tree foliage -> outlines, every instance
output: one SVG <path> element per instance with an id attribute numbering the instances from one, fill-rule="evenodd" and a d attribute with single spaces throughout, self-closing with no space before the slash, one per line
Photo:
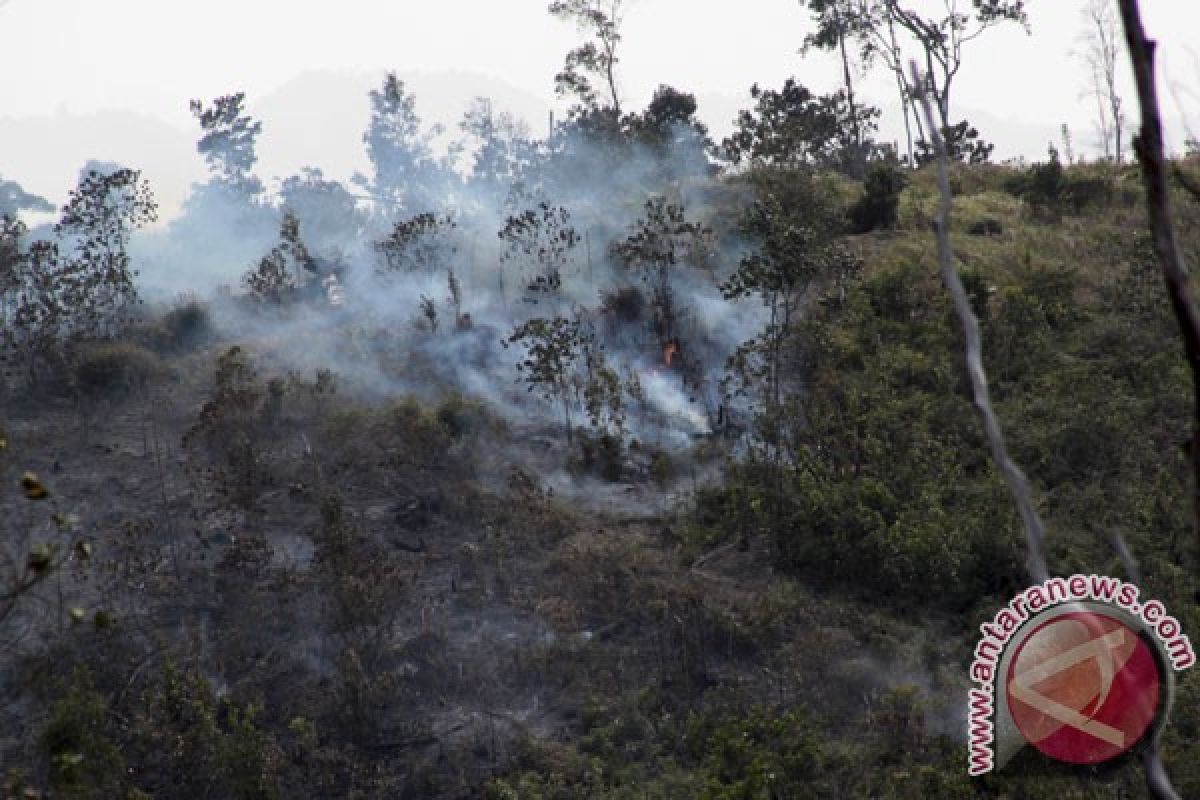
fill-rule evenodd
<path id="1" fill-rule="evenodd" d="M 596 111 L 602 108 L 609 109 L 613 118 L 619 120 L 623 111 L 615 71 L 619 59 L 617 53 L 622 38 L 620 33 L 621 15 L 624 0 L 555 0 L 548 8 L 550 14 L 557 18 L 573 22 L 592 39 L 570 51 L 566 57 L 563 69 L 555 76 L 556 92 L 561 96 L 574 96 L 579 103 L 573 111 Z"/>
<path id="2" fill-rule="evenodd" d="M 371 176 L 356 175 L 354 182 L 368 191 L 375 205 L 375 212 L 388 220 L 401 211 L 411 214 L 427 212 L 444 201 L 452 181 L 445 164 L 434 155 L 433 142 L 441 132 L 439 125 L 424 131 L 415 107 L 415 97 L 394 72 L 388 72 L 380 88 L 369 91 L 371 115 L 363 140 L 372 169 Z"/>
<path id="3" fill-rule="evenodd" d="M 883 15 L 887 22 L 905 30 L 921 47 L 927 85 L 915 89 L 929 93 L 937 110 L 941 128 L 951 128 L 951 86 L 962 66 L 964 46 L 994 26 L 1008 22 L 1019 24 L 1028 30 L 1028 17 L 1023 0 L 971 0 L 972 13 L 959 10 L 956 3 L 948 3 L 945 16 L 926 16 L 897 0 L 872 0 L 871 5 L 862 6 L 869 10 L 867 20 Z"/>
<path id="4" fill-rule="evenodd" d="M 252 296 L 263 303 L 276 306 L 283 305 L 295 299 L 297 291 L 302 285 L 315 284 L 319 267 L 301 237 L 298 218 L 291 209 L 286 209 L 281 222 L 279 243 L 259 261 L 258 265 L 243 276 L 243 285 Z"/>
<path id="5" fill-rule="evenodd" d="M 15 181 L 5 180 L 0 176 L 0 217 L 15 217 L 20 210 L 27 210 L 39 212 L 51 212 L 55 210 L 54 205 L 44 198 L 26 191 Z"/>
<path id="6" fill-rule="evenodd" d="M 392 272 L 418 273 L 430 271 L 456 252 L 457 246 L 451 235 L 458 225 L 456 218 L 450 214 L 439 215 L 432 212 L 425 212 L 398 222 L 394 225 L 390 234 L 384 239 L 375 243 L 375 250 L 383 256 L 385 269 Z"/>
<path id="7" fill-rule="evenodd" d="M 978 131 L 966 119 L 951 126 L 942 128 L 939 133 L 947 151 L 947 156 L 953 161 L 974 164 L 980 164 L 988 162 L 994 149 L 994 145 L 982 139 Z M 933 163 L 937 157 L 935 148 L 931 142 L 923 138 L 917 142 L 917 149 L 915 153 L 915 161 L 918 167 Z"/>
<path id="8" fill-rule="evenodd" d="M 851 39 L 858 45 L 858 60 L 865 67 L 882 62 L 894 78 L 903 113 L 909 161 L 915 160 L 914 141 L 925 137 L 924 124 L 914 102 L 920 93 L 929 93 L 937 109 L 941 128 L 952 128 L 951 89 L 963 63 L 965 45 L 995 26 L 1008 22 L 1019 24 L 1028 29 L 1028 19 L 1023 0 L 971 0 L 969 10 L 956 0 L 945 3 L 945 14 L 926 15 L 922 8 L 899 0 L 810 0 L 807 4 L 817 23 L 817 30 L 806 38 L 805 46 L 831 49 L 836 46 L 841 50 L 846 87 L 849 93 L 851 70 L 846 44 Z M 909 62 L 915 56 L 923 63 L 926 79 L 923 85 L 914 87 L 907 73 Z M 851 97 L 848 105 L 855 105 Z"/>
<path id="9" fill-rule="evenodd" d="M 5 314 L 10 324 L 3 331 L 4 343 L 10 357 L 24 362 L 35 377 L 40 359 L 62 357 L 68 347 L 81 341 L 114 337 L 126 327 L 132 309 L 139 299 L 127 244 L 134 229 L 156 219 L 157 207 L 147 182 L 135 170 L 120 168 L 109 172 L 89 171 L 71 193 L 55 227 L 56 241 L 38 240 L 26 249 L 19 242 L 25 228 L 8 217 L 0 228 Z"/>
<path id="10" fill-rule="evenodd" d="M 869 168 L 863 182 L 863 195 L 849 208 L 851 226 L 855 232 L 861 233 L 879 229 L 891 229 L 897 225 L 900 195 L 907 183 L 907 176 L 894 161 L 878 161 Z"/>
<path id="11" fill-rule="evenodd" d="M 194 98 L 190 103 L 190 109 L 200 124 L 203 134 L 197 145 L 197 150 L 204 158 L 215 180 L 247 196 L 258 195 L 263 189 L 262 182 L 251 172 L 257 160 L 256 143 L 262 129 L 262 123 L 244 113 L 244 92 L 217 97 L 209 107 Z"/>
<path id="12" fill-rule="evenodd" d="M 878 109 L 848 104 L 844 90 L 819 97 L 790 77 L 780 90 L 762 89 L 756 84 L 749 90 L 756 107 L 739 112 L 735 132 L 723 141 L 721 150 L 725 158 L 735 164 L 770 165 L 784 167 L 807 165 L 846 170 L 863 157 L 862 144 L 875 129 Z"/>
<path id="13" fill-rule="evenodd" d="M 812 49 L 837 50 L 843 66 L 843 80 L 854 147 L 847 165 L 847 172 L 853 177 L 860 177 L 870 153 L 869 131 L 864 130 L 855 99 L 852 58 L 848 44 L 851 39 L 863 39 L 865 20 L 854 12 L 854 0 L 808 0 L 805 4 L 816 22 L 816 30 L 806 35 L 801 52 L 807 52 Z"/>
<path id="14" fill-rule="evenodd" d="M 652 327 L 661 348 L 680 336 L 684 311 L 677 300 L 673 286 L 677 269 L 684 265 L 699 267 L 707 265 L 713 246 L 713 233 L 711 228 L 689 219 L 684 206 L 670 202 L 665 197 L 655 196 L 645 202 L 643 216 L 636 220 L 631 231 L 624 239 L 613 242 L 610 251 L 619 264 L 637 276 L 651 288 L 650 300 L 654 313 Z"/>
<path id="15" fill-rule="evenodd" d="M 475 188 L 484 190 L 493 207 L 499 205 L 512 186 L 526 179 L 536 160 L 537 149 L 524 122 L 507 112 L 497 112 L 490 99 L 479 97 L 472 102 L 459 125 L 462 131 L 475 139 L 477 146 L 472 162 L 470 178 Z"/>
<path id="16" fill-rule="evenodd" d="M 319 168 L 305 167 L 299 174 L 290 176 L 281 182 L 278 194 L 285 208 L 294 215 L 298 225 L 303 226 L 306 240 L 324 259 L 336 258 L 339 251 L 353 245 L 364 228 L 356 197 L 339 181 L 328 179 Z"/>
<path id="17" fill-rule="evenodd" d="M 566 207 L 553 206 L 543 201 L 536 206 L 508 217 L 498 236 L 505 244 L 500 263 L 516 263 L 528 272 L 524 280 L 526 290 L 534 294 L 553 294 L 561 288 L 564 274 L 574 263 L 574 250 L 581 241 L 581 237 L 571 223 L 571 213 Z M 538 302 L 534 297 L 531 302 Z"/>
<path id="18" fill-rule="evenodd" d="M 525 356 L 516 366 L 530 392 L 539 390 L 548 402 L 561 404 L 568 446 L 574 440 L 571 420 L 572 374 L 581 353 L 582 333 L 580 320 L 558 316 L 550 319 L 535 318 L 518 325 L 506 340 L 506 345 L 521 344 L 526 348 Z"/>
<path id="19" fill-rule="evenodd" d="M 654 147 L 660 152 L 673 154 L 689 146 L 709 144 L 707 127 L 696 117 L 698 107 L 695 95 L 668 85 L 661 85 L 655 89 L 651 101 L 643 112 L 627 115 L 625 126 L 631 136 L 636 140 Z"/>

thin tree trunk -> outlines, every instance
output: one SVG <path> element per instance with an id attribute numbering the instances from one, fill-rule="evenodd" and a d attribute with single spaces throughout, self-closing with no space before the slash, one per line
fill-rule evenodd
<path id="1" fill-rule="evenodd" d="M 612 102 L 612 106 L 616 117 L 619 123 L 621 113 L 618 92 L 616 83 L 614 66 L 616 61 L 615 52 L 615 45 L 612 41 L 605 40 L 604 44 L 607 57 L 606 70 L 606 77 L 609 87 Z M 616 24 L 615 10 L 614 10 L 612 22 Z"/>
<path id="2" fill-rule="evenodd" d="M 786 289 L 781 292 L 782 298 L 782 323 L 775 339 L 774 361 L 775 401 L 776 406 L 774 427 L 776 468 L 776 531 L 782 530 L 784 521 L 785 473 L 785 452 L 784 443 L 785 433 L 783 424 L 781 383 L 783 338 L 790 330 L 792 312 L 790 292 Z"/>
<path id="3" fill-rule="evenodd" d="M 1178 247 L 1172 222 L 1162 129 L 1154 70 L 1155 42 L 1146 39 L 1136 0 L 1120 0 L 1120 7 L 1141 106 L 1141 130 L 1134 140 L 1134 148 L 1140 162 L 1146 189 L 1149 218 L 1156 253 L 1162 270 L 1167 291 L 1184 340 L 1185 354 L 1192 373 L 1194 412 L 1192 454 L 1194 522 L 1200 542 L 1200 313 L 1192 292 L 1186 267 Z"/>
<path id="4" fill-rule="evenodd" d="M 993 459 L 1006 482 L 1022 519 L 1026 541 L 1026 565 L 1029 576 L 1034 583 L 1043 583 L 1049 576 L 1044 553 L 1044 529 L 1042 521 L 1035 508 L 1027 478 L 1009 454 L 999 419 L 992 406 L 988 381 L 983 362 L 980 326 L 961 280 L 954 266 L 949 230 L 952 202 L 949 178 L 949 159 L 943 139 L 936 129 L 929 97 L 922 93 L 920 101 L 927 123 L 931 129 L 931 144 L 937 157 L 940 200 L 936 229 L 940 268 L 943 280 L 951 296 L 956 314 L 964 332 L 967 367 L 975 405 L 982 418 Z M 911 65 L 914 84 L 921 81 L 915 61 Z"/>
<path id="5" fill-rule="evenodd" d="M 573 434 L 570 417 L 569 395 L 565 387 L 562 396 L 565 428 L 568 448 L 573 447 Z"/>
<path id="6" fill-rule="evenodd" d="M 889 15 L 888 21 L 893 67 L 901 100 L 906 136 L 908 160 L 911 169 L 916 167 L 913 148 L 913 136 L 910 117 L 917 117 L 912 101 L 912 95 L 905 79 L 903 65 L 893 23 Z M 920 127 L 919 116 L 916 121 Z"/>
<path id="7" fill-rule="evenodd" d="M 841 57 L 848 104 L 855 147 L 852 168 L 854 176 L 859 178 L 865 161 L 863 147 L 863 137 L 857 114 L 852 78 L 848 54 L 846 49 L 844 24 L 842 20 L 841 12 L 837 10 L 838 30 L 838 43 Z"/>
<path id="8" fill-rule="evenodd" d="M 1116 95 L 1114 81 L 1115 77 L 1110 70 L 1115 69 L 1115 64 L 1105 66 L 1107 74 L 1106 78 L 1108 107 L 1107 112 L 1111 117 L 1111 123 L 1105 126 L 1110 129 L 1110 134 L 1113 138 L 1113 152 L 1114 160 L 1118 165 L 1122 163 L 1122 151 L 1121 142 L 1122 132 L 1120 98 Z"/>
<path id="9" fill-rule="evenodd" d="M 925 51 L 926 69 L 924 77 L 924 85 L 920 88 L 924 94 L 932 96 L 938 113 L 940 124 L 940 132 L 948 130 L 950 126 L 948 102 L 949 84 L 949 79 L 941 90 L 937 85 L 934 76 L 934 69 L 933 54 L 930 46 L 922 42 Z M 929 125 L 934 125 L 931 118 Z"/>

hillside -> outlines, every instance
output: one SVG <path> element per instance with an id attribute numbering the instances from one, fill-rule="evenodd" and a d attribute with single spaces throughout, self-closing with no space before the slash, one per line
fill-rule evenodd
<path id="1" fill-rule="evenodd" d="M 756 797 L 1141 797 L 1143 781 L 1133 765 L 1069 775 L 1025 752 L 1018 767 L 980 781 L 966 778 L 962 696 L 977 626 L 1026 583 L 1017 515 L 992 464 L 966 389 L 959 334 L 935 268 L 933 173 L 924 169 L 900 192 L 895 229 L 831 237 L 840 258 L 824 261 L 797 299 L 796 319 L 777 343 L 785 390 L 779 404 L 720 407 L 747 427 L 708 418 L 682 367 L 614 303 L 594 313 L 610 356 L 693 397 L 692 423 L 667 401 L 626 402 L 629 420 L 609 429 L 576 411 L 569 445 L 555 403 L 525 390 L 493 306 L 475 305 L 473 326 L 401 323 L 300 305 L 280 312 L 241 295 L 181 299 L 173 308 L 147 309 L 120 337 L 74 350 L 61 369 L 7 375 L 2 507 L 14 580 L 36 584 L 4 609 L 0 754 L 14 798 L 26 784 L 66 797 Z M 1031 171 L 981 165 L 956 168 L 953 243 L 983 328 L 992 389 L 1016 459 L 1028 472 L 1048 528 L 1051 571 L 1123 574 L 1110 535 L 1119 530 L 1141 564 L 1147 594 L 1161 599 L 1191 632 L 1200 629 L 1187 475 L 1188 375 L 1146 236 L 1136 171 L 1101 165 L 1067 168 L 1061 194 L 1030 193 Z M 1183 797 L 1200 793 L 1200 685 L 1192 671 L 1182 675 L 1163 756 Z M 724 178 L 693 188 L 720 253 L 731 252 L 752 179 Z M 782 172 L 767 177 L 776 196 L 820 200 L 835 219 L 861 194 L 846 178 Z M 1180 194 L 1178 224 L 1194 264 L 1200 253 L 1200 207 Z M 721 337 L 695 324 L 676 333 L 676 350 L 699 354 Z M 710 283 L 731 279 L 734 263 L 719 255 L 708 273 Z M 460 266 L 468 298 L 492 278 Z M 711 357 L 703 370 L 739 372 Z M 740 370 L 752 388 L 762 373 Z"/>

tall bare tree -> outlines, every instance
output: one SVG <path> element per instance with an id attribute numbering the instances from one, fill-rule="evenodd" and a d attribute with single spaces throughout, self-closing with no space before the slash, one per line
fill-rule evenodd
<path id="1" fill-rule="evenodd" d="M 1123 160 L 1123 144 L 1126 119 L 1122 100 L 1117 89 L 1117 69 L 1120 47 L 1115 10 L 1112 0 L 1089 0 L 1083 11 L 1087 26 L 1081 36 L 1084 48 L 1081 55 L 1088 69 L 1090 85 L 1088 93 L 1094 97 L 1097 105 L 1097 128 L 1104 157 L 1120 164 Z"/>
<path id="2" fill-rule="evenodd" d="M 985 31 L 1007 22 L 1014 22 L 1029 30 L 1024 0 L 943 0 L 945 13 L 927 16 L 905 0 L 804 0 L 804 4 L 814 15 L 818 24 L 817 32 L 806 38 L 805 46 L 842 47 L 849 38 L 859 45 L 859 59 L 864 66 L 881 61 L 894 76 L 904 114 L 909 162 L 914 163 L 913 130 L 920 139 L 925 139 L 924 122 L 914 101 L 917 92 L 929 93 L 936 110 L 937 122 L 943 132 L 952 131 L 951 88 L 962 66 L 965 45 L 981 36 Z M 924 65 L 922 85 L 914 86 L 906 66 L 912 48 L 919 52 Z M 843 52 L 843 68 L 849 89 L 849 58 Z"/>
<path id="3" fill-rule="evenodd" d="M 942 131 L 951 128 L 950 105 L 951 86 L 963 63 L 963 49 L 966 44 L 982 35 L 985 31 L 1005 22 L 1016 22 L 1028 31 L 1028 20 L 1023 0 L 969 0 L 970 11 L 965 10 L 967 3 L 960 0 L 944 0 L 946 15 L 926 17 L 895 0 L 881 0 L 881 10 L 887 21 L 907 32 L 920 45 L 925 68 L 923 89 L 933 98 Z"/>
<path id="4" fill-rule="evenodd" d="M 1141 167 L 1155 252 L 1160 264 L 1169 299 L 1180 327 L 1185 353 L 1192 376 L 1195 414 L 1191 452 L 1193 472 L 1194 512 L 1198 536 L 1200 536 L 1200 313 L 1186 263 L 1178 243 L 1173 223 L 1161 116 L 1159 108 L 1155 70 L 1156 42 L 1147 38 L 1141 22 L 1137 0 L 1118 0 L 1139 99 L 1141 128 L 1132 143 Z"/>
<path id="5" fill-rule="evenodd" d="M 837 49 L 842 63 L 844 87 L 849 108 L 852 131 L 856 152 L 861 155 L 865 153 L 864 134 L 858 121 L 851 59 L 846 42 L 853 37 L 863 35 L 856 27 L 860 22 L 860 17 L 853 12 L 853 0 L 801 0 L 802 4 L 811 12 L 818 29 L 805 37 L 801 53 L 814 48 L 831 50 Z"/>
<path id="6" fill-rule="evenodd" d="M 906 150 L 910 164 L 914 162 L 914 147 L 913 129 L 915 125 L 918 137 L 923 137 L 922 121 L 913 103 L 914 95 L 905 66 L 905 59 L 893 20 L 885 11 L 883 0 L 845 0 L 844 4 L 837 0 L 812 0 L 811 9 L 829 18 L 832 5 L 837 7 L 836 30 L 844 36 L 853 37 L 859 46 L 859 61 L 865 69 L 879 59 L 894 76 L 902 110 L 906 135 Z M 825 23 L 818 19 L 819 27 L 826 28 Z M 843 67 L 849 67 L 846 60 Z M 817 36 L 823 36 L 819 30 Z"/>
<path id="7" fill-rule="evenodd" d="M 1044 526 L 1034 506 L 1027 478 L 1009 455 L 999 420 L 991 405 L 987 376 L 983 366 L 980 328 L 965 288 L 955 268 L 949 231 L 952 200 L 946 146 L 936 130 L 930 131 L 938 163 L 939 211 L 935 226 L 941 272 L 965 335 L 968 370 L 976 406 L 982 417 L 993 457 L 1008 484 L 1022 518 L 1026 536 L 1026 564 L 1031 580 L 1036 583 L 1044 582 L 1049 575 L 1044 546 Z M 1153 43 L 1145 40 L 1138 16 L 1136 0 L 1120 0 L 1130 49 L 1133 56 L 1143 110 L 1143 136 L 1134 141 L 1142 160 L 1157 245 L 1166 245 L 1158 237 L 1164 224 L 1173 250 L 1173 235 L 1165 202 L 1158 194 L 1166 185 L 1162 168 L 1162 143 L 1153 78 Z M 1155 800 L 1181 800 L 1171 783 L 1159 753 L 1159 732 L 1155 731 L 1140 752 L 1148 791 Z M 1173 268 L 1168 268 L 1164 249 L 1160 249 L 1172 299 L 1184 330 L 1184 337 L 1195 376 L 1196 313 L 1186 283 L 1180 288 L 1172 282 L 1171 271 L 1182 266 L 1176 253 Z M 1121 536 L 1114 536 L 1114 545 L 1131 578 L 1140 583 L 1140 570 Z M 928 96 L 919 98 L 931 129 L 934 125 Z M 915 62 L 910 65 L 915 83 L 922 79 Z M 1200 459 L 1195 463 L 1200 476 Z"/>

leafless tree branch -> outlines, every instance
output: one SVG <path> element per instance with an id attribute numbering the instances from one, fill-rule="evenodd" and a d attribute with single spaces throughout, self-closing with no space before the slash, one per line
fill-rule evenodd
<path id="1" fill-rule="evenodd" d="M 1180 327 L 1192 376 L 1195 413 L 1191 453 L 1193 477 L 1193 513 L 1200 538 L 1200 315 L 1190 285 L 1188 273 L 1178 246 L 1172 222 L 1167 166 L 1165 157 L 1154 64 L 1156 43 L 1146 38 L 1137 0 L 1118 0 L 1140 103 L 1141 130 L 1134 140 L 1134 147 L 1141 165 L 1154 246 L 1163 274 L 1169 298 Z"/>
<path id="2" fill-rule="evenodd" d="M 1180 800 L 1169 779 L 1159 753 L 1159 740 L 1156 732 L 1141 755 L 1148 789 L 1153 797 L 1159 800 Z M 1138 584 L 1142 584 L 1142 576 L 1137 562 L 1119 530 L 1113 530 L 1111 534 L 1113 546 L 1124 566 L 1129 580 Z"/>
<path id="3" fill-rule="evenodd" d="M 1026 542 L 1026 567 L 1033 582 L 1040 583 L 1049 578 L 1044 553 L 1044 526 L 1035 508 L 1027 479 L 1008 453 L 1000 423 L 991 403 L 986 373 L 983 365 L 980 329 L 963 284 L 954 266 L 949 231 L 951 208 L 948 159 L 944 143 L 935 123 L 927 94 L 921 94 L 919 98 L 938 158 L 938 177 L 941 197 L 939 213 L 936 224 L 939 260 L 943 281 L 950 292 L 955 310 L 963 329 L 966 342 L 966 359 L 975 404 L 983 420 L 993 458 L 1005 479 L 1017 505 L 1023 523 Z M 921 85 L 921 76 L 915 61 L 910 64 L 913 85 Z"/>
<path id="4" fill-rule="evenodd" d="M 1141 130 L 1134 140 L 1134 147 L 1141 165 L 1154 244 L 1174 312 L 1179 323 L 1193 380 L 1195 415 L 1192 446 L 1193 498 L 1195 521 L 1200 532 L 1200 314 L 1191 291 L 1189 277 L 1176 241 L 1172 220 L 1154 63 L 1156 43 L 1146 38 L 1137 0 L 1118 0 L 1139 98 L 1141 114 Z M 1142 755 L 1148 789 L 1154 797 L 1163 800 L 1178 800 L 1179 796 L 1172 787 L 1158 752 L 1158 742 L 1154 739 Z M 1131 556 L 1125 566 L 1133 578 L 1139 574 Z"/>
<path id="5" fill-rule="evenodd" d="M 1081 38 L 1084 48 L 1081 55 L 1088 69 L 1091 82 L 1088 93 L 1097 101 L 1097 128 L 1105 158 L 1111 158 L 1118 164 L 1123 162 L 1123 147 L 1126 120 L 1124 105 L 1118 90 L 1118 63 L 1120 55 L 1119 38 L 1113 0 L 1089 0 L 1083 12 L 1087 26 Z"/>
<path id="6" fill-rule="evenodd" d="M 956 312 L 963 327 L 966 340 L 967 360 L 975 403 L 983 418 L 993 456 L 1008 483 L 1024 522 L 1027 545 L 1027 568 L 1033 582 L 1040 583 L 1049 578 L 1044 556 L 1044 529 L 1039 516 L 1033 506 L 1027 479 L 1008 454 L 999 421 L 991 405 L 986 374 L 982 363 L 981 340 L 978 322 L 954 265 L 949 233 L 951 202 L 947 156 L 944 144 L 933 122 L 933 113 L 927 97 L 921 94 L 920 100 L 938 157 L 938 176 L 941 199 L 936 228 L 940 263 L 943 280 L 951 294 Z M 1155 738 L 1142 753 L 1148 791 L 1158 800 L 1180 800 L 1172 787 L 1158 751 L 1158 742 Z M 1123 539 L 1115 533 L 1114 544 L 1132 580 L 1141 581 L 1138 567 Z M 914 85 L 919 85 L 920 77 L 917 65 L 914 61 L 910 66 Z"/>

